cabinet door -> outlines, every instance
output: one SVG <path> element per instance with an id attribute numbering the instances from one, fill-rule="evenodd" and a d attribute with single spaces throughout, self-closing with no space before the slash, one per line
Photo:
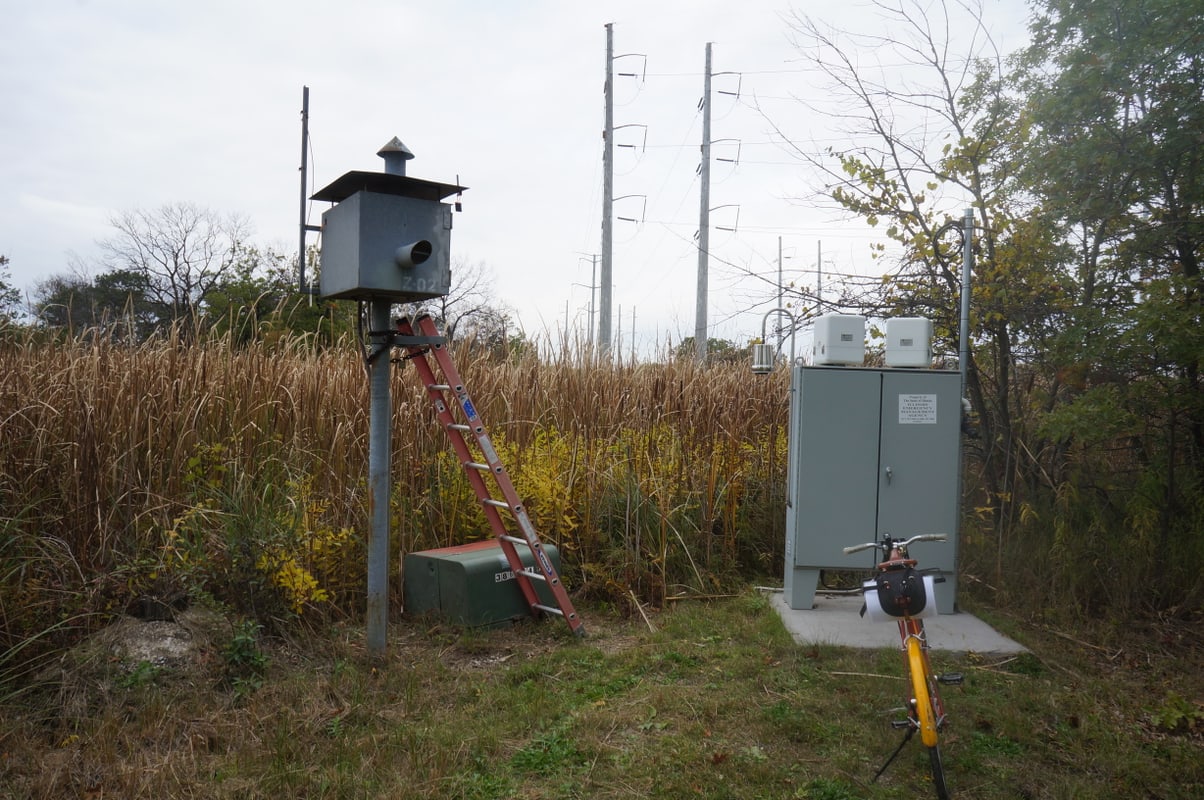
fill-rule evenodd
<path id="1" fill-rule="evenodd" d="M 787 533 L 794 536 L 794 566 L 864 567 L 867 558 L 843 555 L 842 547 L 873 540 L 876 532 L 877 496 L 876 466 L 878 462 L 881 378 L 876 371 L 823 368 L 802 369 L 799 408 L 801 422 L 794 431 L 798 435 L 795 487 L 798 501 L 793 516 L 796 527 Z"/>
<path id="2" fill-rule="evenodd" d="M 959 399 L 960 377 L 955 373 L 888 371 L 883 373 L 881 447 L 878 468 L 878 534 L 888 532 L 893 536 L 905 538 L 922 533 L 947 533 L 951 540 L 946 544 L 926 544 L 917 547 L 914 553 L 922 565 L 952 571 L 955 561 L 959 484 L 958 460 L 961 405 Z"/>

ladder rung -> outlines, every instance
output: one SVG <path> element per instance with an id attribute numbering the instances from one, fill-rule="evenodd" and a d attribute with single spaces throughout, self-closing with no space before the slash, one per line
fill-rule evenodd
<path id="1" fill-rule="evenodd" d="M 564 612 L 558 608 L 540 604 L 534 604 L 534 608 L 538 609 L 544 612 L 561 616 L 564 616 Z"/>
<path id="2" fill-rule="evenodd" d="M 499 508 L 510 508 L 507 502 L 494 499 L 490 498 L 486 498 L 482 500 L 483 504 Z"/>
<path id="3" fill-rule="evenodd" d="M 525 539 L 509 535 L 502 535 L 497 538 L 513 544 L 518 544 L 529 545 L 529 542 Z"/>
<path id="4" fill-rule="evenodd" d="M 531 579 L 541 580 L 546 582 L 548 580 L 546 576 L 532 569 L 524 568 L 525 569 L 518 570 L 516 574 L 521 574 Z"/>
<path id="5" fill-rule="evenodd" d="M 478 462 L 465 462 L 464 465 L 466 468 L 475 469 L 481 471 L 491 471 L 491 467 L 487 464 L 482 463 Z"/>
<path id="6" fill-rule="evenodd" d="M 450 385 L 446 384 L 428 384 L 427 386 L 428 390 L 432 390 L 447 391 L 451 389 Z"/>
<path id="7" fill-rule="evenodd" d="M 452 423 L 447 425 L 448 430 L 454 430 L 462 432 L 467 432 L 471 431 L 471 427 L 465 424 L 456 423 Z"/>

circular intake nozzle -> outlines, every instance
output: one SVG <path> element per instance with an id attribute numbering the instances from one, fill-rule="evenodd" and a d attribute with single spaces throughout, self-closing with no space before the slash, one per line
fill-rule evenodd
<path id="1" fill-rule="evenodd" d="M 421 264 L 428 260 L 433 252 L 432 243 L 426 240 L 420 240 L 398 248 L 395 253 L 395 261 L 401 268 L 410 268 Z"/>

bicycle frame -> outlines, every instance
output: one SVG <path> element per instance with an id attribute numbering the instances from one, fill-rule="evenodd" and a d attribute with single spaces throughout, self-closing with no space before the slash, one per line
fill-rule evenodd
<path id="1" fill-rule="evenodd" d="M 914 705 L 908 709 L 911 723 L 919 730 L 923 744 L 927 747 L 937 746 L 939 729 L 944 726 L 945 718 L 943 703 L 930 664 L 922 620 L 908 617 L 898 623 L 911 679 Z"/>
<path id="2" fill-rule="evenodd" d="M 947 798 L 939 751 L 939 732 L 945 724 L 946 716 L 938 685 L 945 677 L 950 682 L 960 682 L 960 676 L 937 677 L 932 671 L 922 617 L 934 613 L 935 603 L 933 584 L 936 579 L 917 572 L 924 584 L 925 598 L 924 606 L 911 613 L 912 596 L 900 591 L 902 616 L 896 617 L 883 610 L 877 598 L 877 581 L 868 581 L 864 584 L 866 603 L 863 614 L 874 605 L 870 615 L 872 620 L 893 619 L 897 622 L 902 650 L 905 655 L 910 690 L 906 708 L 908 719 L 895 725 L 907 729 L 907 736 L 875 776 L 875 780 L 885 771 L 912 735 L 919 731 L 922 743 L 929 751 L 934 784 L 939 798 Z M 882 550 L 887 556 L 876 565 L 875 575 L 915 569 L 917 561 L 909 557 L 908 546 L 915 541 L 945 541 L 944 534 L 926 534 L 899 541 L 884 534 L 883 541 L 843 548 L 846 554 L 873 548 Z"/>

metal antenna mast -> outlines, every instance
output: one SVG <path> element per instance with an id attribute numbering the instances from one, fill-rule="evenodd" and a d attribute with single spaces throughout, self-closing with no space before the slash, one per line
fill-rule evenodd
<path id="1" fill-rule="evenodd" d="M 307 236 L 308 232 L 321 232 L 321 227 L 308 224 L 307 219 L 308 155 L 309 135 L 308 131 L 309 109 L 309 87 L 303 85 L 301 151 L 300 179 L 299 232 L 298 269 L 298 288 L 300 293 L 313 295 L 317 291 L 307 283 L 305 270 L 306 266 Z"/>
<path id="2" fill-rule="evenodd" d="M 700 174 L 700 224 L 698 234 L 698 255 L 695 338 L 696 359 L 703 363 L 707 356 L 707 317 L 708 295 L 710 164 L 711 156 L 711 83 L 712 43 L 707 42 L 705 53 L 704 91 L 700 106 L 703 112 L 703 119 Z"/>

